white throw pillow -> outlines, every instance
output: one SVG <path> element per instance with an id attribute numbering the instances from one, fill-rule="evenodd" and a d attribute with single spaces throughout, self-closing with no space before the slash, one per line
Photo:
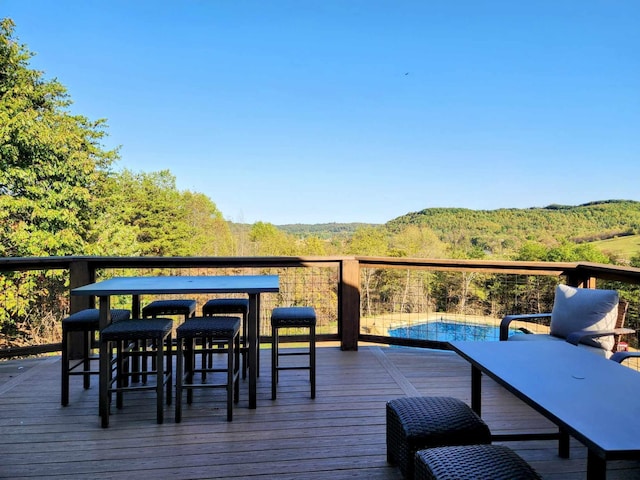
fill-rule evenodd
<path id="1" fill-rule="evenodd" d="M 559 284 L 556 288 L 555 297 L 550 326 L 550 334 L 566 338 L 570 333 L 583 330 L 590 331 L 610 330 L 615 328 L 617 318 L 619 297 L 617 291 L 609 290 L 577 288 Z M 613 336 L 605 336 L 583 341 L 586 344 L 606 350 L 612 350 L 614 342 Z"/>

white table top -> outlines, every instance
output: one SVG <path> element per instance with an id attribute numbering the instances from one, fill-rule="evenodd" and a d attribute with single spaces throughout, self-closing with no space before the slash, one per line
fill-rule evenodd
<path id="1" fill-rule="evenodd" d="M 117 277 L 75 288 L 70 292 L 74 295 L 105 296 L 125 294 L 160 294 L 169 293 L 173 294 L 184 293 L 254 293 L 279 292 L 279 277 L 275 275 L 239 275 L 237 276 L 156 276 L 134 277 Z"/>
<path id="2" fill-rule="evenodd" d="M 564 427 L 570 434 L 607 459 L 640 457 L 640 373 L 629 368 L 565 342 L 547 341 L 530 342 L 450 342 L 454 350 L 476 367 L 557 424 Z"/>

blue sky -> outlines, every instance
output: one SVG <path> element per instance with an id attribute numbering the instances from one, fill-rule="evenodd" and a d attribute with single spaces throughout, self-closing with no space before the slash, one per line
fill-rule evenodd
<path id="1" fill-rule="evenodd" d="M 437 206 L 482 209 L 542 207 L 554 203 L 574 205 L 596 200 L 640 198 L 640 0 L 538 0 L 529 2 L 482 0 L 187 0 L 183 1 L 65 0 L 0 0 L 0 16 L 13 18 L 20 41 L 36 54 L 31 65 L 65 84 L 74 103 L 71 111 L 95 119 L 108 119 L 108 147 L 121 146 L 118 167 L 147 172 L 168 169 L 176 176 L 178 188 L 208 195 L 228 220 L 251 223 L 385 222 L 406 213 Z"/>

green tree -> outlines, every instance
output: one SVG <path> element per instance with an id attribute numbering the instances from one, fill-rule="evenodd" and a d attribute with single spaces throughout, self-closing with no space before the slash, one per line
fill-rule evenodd
<path id="1" fill-rule="evenodd" d="M 543 245 L 539 243 L 533 242 L 528 242 L 522 245 L 516 254 L 514 260 L 521 261 L 542 261 L 547 257 L 548 248 Z"/>
<path id="2" fill-rule="evenodd" d="M 384 256 L 388 254 L 389 246 L 385 230 L 381 227 L 365 226 L 357 229 L 348 243 L 346 248 L 347 254 L 373 256 Z"/>
<path id="3" fill-rule="evenodd" d="M 309 236 L 298 241 L 298 251 L 299 255 L 313 255 L 322 256 L 328 254 L 327 249 L 327 243 L 318 237 L 316 236 Z"/>
<path id="4" fill-rule="evenodd" d="M 117 157 L 117 152 L 104 149 L 100 142 L 105 134 L 104 120 L 93 121 L 70 112 L 71 101 L 64 86 L 56 80 L 46 80 L 41 72 L 30 68 L 29 62 L 33 55 L 14 35 L 14 22 L 7 18 L 0 20 L 0 256 L 62 256 L 86 253 L 92 223 L 95 213 L 93 200 L 100 195 L 111 164 Z M 33 332 L 45 331 L 45 319 L 51 320 L 51 311 L 64 310 L 67 297 L 62 273 L 52 272 L 42 275 L 38 272 L 18 272 L 3 277 L 0 283 L 6 299 L 0 311 L 0 332 L 12 339 L 8 344 L 35 343 L 42 339 L 33 337 Z M 45 341 L 58 340 L 46 337 Z"/>
<path id="5" fill-rule="evenodd" d="M 57 80 L 44 80 L 42 72 L 29 68 L 29 63 L 32 53 L 14 37 L 14 23 L 8 18 L 0 21 L 0 256 L 33 256 L 78 254 L 84 252 L 92 218 L 92 200 L 102 187 L 108 168 L 117 157 L 117 152 L 104 150 L 100 142 L 105 134 L 103 120 L 91 121 L 82 116 L 70 114 L 69 108 L 72 103 L 64 87 Z"/>
<path id="6" fill-rule="evenodd" d="M 128 191 L 139 187 L 133 180 L 133 173 L 125 171 L 121 174 L 112 175 L 106 180 L 103 195 L 97 198 L 95 202 L 95 213 L 91 239 L 88 253 L 93 255 L 112 256 L 142 256 L 143 246 L 139 243 L 140 226 L 128 220 L 124 213 L 133 208 Z"/>
<path id="7" fill-rule="evenodd" d="M 607 264 L 611 262 L 610 258 L 605 254 L 590 244 L 575 244 L 568 241 L 564 241 L 558 246 L 550 249 L 545 260 L 554 262 L 562 262 L 564 261 L 575 262 L 583 261 Z"/>
<path id="8" fill-rule="evenodd" d="M 191 242 L 192 254 L 200 256 L 229 256 L 235 254 L 235 242 L 229 226 L 211 199 L 203 194 L 186 191 L 181 194 L 181 200 L 184 204 L 186 213 L 186 221 L 191 232 Z"/>
<path id="9" fill-rule="evenodd" d="M 444 258 L 448 247 L 439 239 L 431 229 L 417 225 L 408 225 L 399 232 L 393 235 L 391 240 L 391 244 L 396 256 L 405 257 L 432 258 Z"/>
<path id="10" fill-rule="evenodd" d="M 102 199 L 105 218 L 119 229 L 125 228 L 136 233 L 136 243 L 140 256 L 187 255 L 189 244 L 189 232 L 186 226 L 186 211 L 180 203 L 180 194 L 175 186 L 175 177 L 168 171 L 135 173 L 125 170 L 118 175 L 109 196 Z"/>
<path id="11" fill-rule="evenodd" d="M 387 255 L 389 248 L 385 230 L 382 228 L 369 226 L 365 226 L 357 229 L 347 246 L 347 253 L 352 255 L 383 256 Z M 372 315 L 373 292 L 377 290 L 381 273 L 372 268 L 361 268 L 362 288 L 363 302 L 364 310 L 363 314 L 368 316 Z"/>
<path id="12" fill-rule="evenodd" d="M 174 176 L 168 171 L 134 173 L 126 169 L 109 180 L 106 194 L 99 202 L 99 214 L 95 227 L 95 252 L 112 255 L 173 256 L 184 256 L 231 255 L 235 248 L 230 228 L 213 202 L 205 195 L 177 189 Z"/>
<path id="13" fill-rule="evenodd" d="M 294 255 L 295 249 L 295 242 L 293 238 L 277 228 L 273 224 L 259 221 L 253 224 L 249 233 L 249 239 L 252 245 L 254 254 L 262 256 Z"/>

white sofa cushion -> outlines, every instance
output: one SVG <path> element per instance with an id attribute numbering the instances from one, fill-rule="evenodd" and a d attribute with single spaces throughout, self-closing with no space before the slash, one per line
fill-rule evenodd
<path id="1" fill-rule="evenodd" d="M 551 335 L 566 338 L 570 333 L 580 331 L 590 331 L 613 330 L 617 319 L 619 297 L 617 291 L 611 290 L 577 288 L 559 284 L 556 288 L 554 304 L 551 317 L 550 330 Z M 583 341 L 588 345 L 609 351 L 613 348 L 614 342 L 613 336 L 605 336 Z"/>

